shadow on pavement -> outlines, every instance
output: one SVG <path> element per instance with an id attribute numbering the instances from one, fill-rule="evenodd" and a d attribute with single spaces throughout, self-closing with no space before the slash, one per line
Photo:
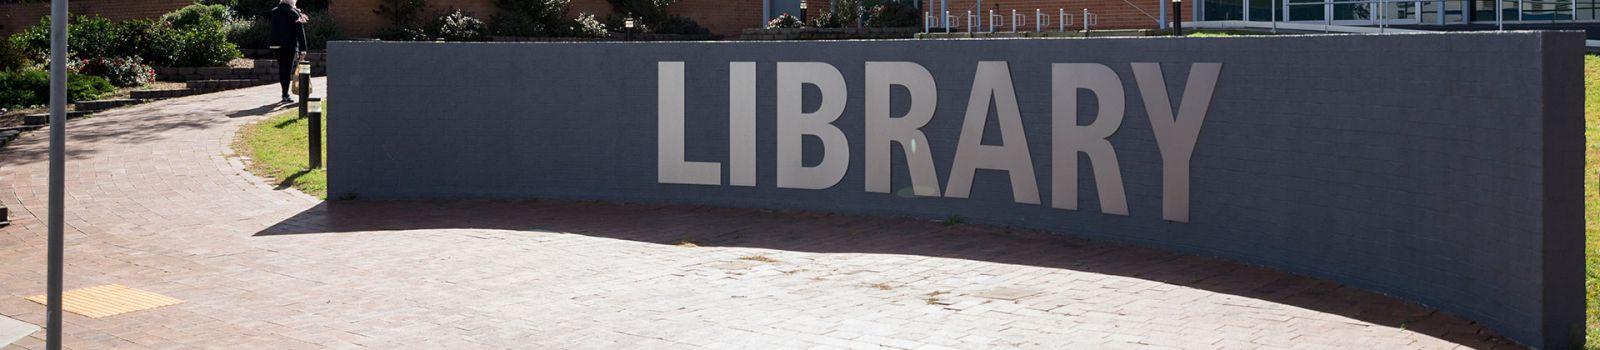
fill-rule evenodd
<path id="1" fill-rule="evenodd" d="M 1402 328 L 1473 348 L 1520 347 L 1471 321 L 1414 304 L 1332 282 L 1206 257 L 1185 255 L 1116 243 L 1090 240 L 1032 230 L 963 224 L 953 225 L 917 219 L 854 216 L 801 211 L 781 211 L 684 205 L 627 204 L 585 201 L 529 200 L 447 200 L 443 201 L 328 201 L 257 233 L 256 237 L 343 232 L 373 232 L 434 229 L 489 229 L 519 231 L 547 231 L 664 244 L 688 241 L 701 246 L 746 247 L 817 253 L 865 253 L 917 255 L 1053 268 L 1129 277 L 1245 297 L 1329 313 L 1390 327 Z"/>
<path id="2" fill-rule="evenodd" d="M 292 103 L 274 102 L 272 103 L 245 110 L 234 111 L 226 114 L 227 117 L 232 118 L 248 117 L 264 115 L 282 109 L 286 109 L 297 106 Z"/>

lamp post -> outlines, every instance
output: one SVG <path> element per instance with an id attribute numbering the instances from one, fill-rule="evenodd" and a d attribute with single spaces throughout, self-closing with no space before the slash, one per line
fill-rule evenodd
<path id="1" fill-rule="evenodd" d="M 1183 37 L 1182 22 L 1182 0 L 1172 0 L 1173 23 L 1173 30 L 1174 36 Z"/>
<path id="2" fill-rule="evenodd" d="M 803 0 L 799 3 L 801 27 L 804 27 L 808 17 L 807 12 L 808 7 L 807 5 L 807 1 Z"/>
<path id="3" fill-rule="evenodd" d="M 632 39 L 632 33 L 635 27 L 635 19 L 631 16 L 630 12 L 625 19 L 624 23 L 625 33 L 625 39 L 631 41 Z"/>
<path id="4" fill-rule="evenodd" d="M 65 139 L 67 92 L 67 52 L 68 0 L 52 0 L 51 10 L 50 91 L 50 116 L 48 177 L 47 258 L 47 285 L 46 350 L 60 350 L 62 346 L 62 318 L 64 258 L 64 211 Z"/>
<path id="5" fill-rule="evenodd" d="M 308 147 L 309 163 L 308 169 L 318 169 L 323 167 L 322 152 L 322 129 L 321 122 L 323 115 L 324 104 L 320 98 L 308 98 L 307 103 L 309 111 L 308 117 Z"/>

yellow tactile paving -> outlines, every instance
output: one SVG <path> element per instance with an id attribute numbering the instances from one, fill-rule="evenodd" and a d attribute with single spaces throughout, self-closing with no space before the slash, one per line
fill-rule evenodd
<path id="1" fill-rule="evenodd" d="M 184 301 L 162 295 L 120 285 L 112 284 L 76 289 L 63 292 L 63 310 L 92 318 L 101 318 L 131 312 L 179 304 Z M 41 304 L 47 304 L 47 300 L 45 295 L 28 296 L 26 299 Z"/>

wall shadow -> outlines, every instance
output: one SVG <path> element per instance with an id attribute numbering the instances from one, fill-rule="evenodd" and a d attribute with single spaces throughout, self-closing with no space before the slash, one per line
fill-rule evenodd
<path id="1" fill-rule="evenodd" d="M 661 244 L 677 244 L 686 240 L 701 246 L 748 247 L 812 253 L 861 253 L 914 255 L 994 262 L 1122 276 L 1228 294 L 1329 313 L 1389 327 L 1402 328 L 1473 348 L 1523 348 L 1473 321 L 1411 303 L 1332 282 L 1223 260 L 1032 230 L 887 217 L 871 217 L 788 210 L 739 209 L 709 206 L 546 200 L 355 201 L 325 202 L 256 233 L 255 237 L 350 232 L 374 232 L 434 229 L 488 229 L 518 231 L 548 231 Z"/>

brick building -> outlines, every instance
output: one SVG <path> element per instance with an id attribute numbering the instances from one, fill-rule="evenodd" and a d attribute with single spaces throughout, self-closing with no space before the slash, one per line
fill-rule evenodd
<path id="1" fill-rule="evenodd" d="M 954 28 L 965 29 L 969 21 L 965 18 L 968 11 L 983 15 L 982 22 L 984 26 L 994 23 L 1004 28 L 1000 31 L 1009 30 L 1012 23 L 1011 14 L 1014 9 L 1020 16 L 1018 23 L 1026 30 L 1032 31 L 1035 23 L 1035 10 L 1041 10 L 1050 17 L 1049 24 L 1058 25 L 1056 17 L 1063 10 L 1073 18 L 1075 24 L 1081 28 L 1081 24 L 1078 20 L 1085 9 L 1099 18 L 1094 28 L 1099 29 L 1149 29 L 1158 27 L 1163 0 L 1086 0 L 1082 1 L 1040 0 L 922 0 L 921 7 L 937 14 L 941 7 L 957 18 L 950 23 Z M 998 22 L 993 22 L 986 16 L 990 11 L 999 16 Z M 1184 20 L 1190 20 L 1191 14 L 1186 7 L 1183 16 Z"/>
<path id="2" fill-rule="evenodd" d="M 733 38 L 744 28 L 757 27 L 762 23 L 761 0 L 680 0 L 667 8 L 670 13 L 695 19 L 699 24 L 709 29 L 715 34 Z M 331 3 L 330 11 L 346 34 L 357 37 L 369 36 L 389 25 L 382 17 L 372 12 L 377 7 L 381 0 L 339 0 Z M 427 13 L 457 8 L 473 12 L 477 16 L 487 22 L 497 10 L 492 0 L 430 0 Z M 594 14 L 602 21 L 611 11 L 611 5 L 605 0 L 570 0 L 569 18 L 584 13 Z"/>
<path id="3" fill-rule="evenodd" d="M 671 13 L 692 18 L 716 34 L 736 38 L 741 29 L 759 26 L 762 22 L 762 3 L 758 0 L 682 0 L 668 8 Z M 70 4 L 70 13 L 99 15 L 117 21 L 142 18 L 156 18 L 166 13 L 190 4 L 193 0 L 72 0 Z M 330 3 L 330 12 L 342 29 L 352 37 L 367 37 L 389 25 L 372 11 L 382 0 L 340 0 Z M 8 35 L 30 27 L 49 14 L 49 2 L 34 3 L 0 4 L 0 34 Z M 470 10 L 486 22 L 497 11 L 492 0 L 432 0 L 426 13 L 454 8 Z M 602 19 L 611 12 L 611 6 L 604 0 L 571 0 L 570 16 L 591 12 Z"/>
<path id="4" fill-rule="evenodd" d="M 1109 29 L 1132 28 L 1157 28 L 1161 0 L 1088 0 L 1071 2 L 1059 0 L 921 0 L 918 5 L 926 13 L 938 14 L 941 7 L 957 17 L 951 24 L 953 28 L 963 29 L 968 25 L 967 11 L 983 14 L 992 9 L 1003 17 L 996 23 L 1009 30 L 1010 14 L 1013 9 L 1024 15 L 1021 23 L 1028 27 L 1034 23 L 1033 10 L 1040 9 L 1052 15 L 1063 9 L 1077 17 L 1085 8 L 1099 17 L 1096 28 Z M 742 29 L 759 27 L 768 19 L 783 13 L 799 14 L 800 0 L 680 0 L 668 8 L 671 13 L 692 18 L 715 34 L 736 39 Z M 70 11 L 75 14 L 95 14 L 115 20 L 158 17 L 162 14 L 189 4 L 193 0 L 72 0 Z M 329 11 L 345 33 L 352 37 L 368 37 L 389 24 L 373 11 L 382 0 L 338 0 L 331 3 Z M 37 23 L 39 18 L 49 13 L 49 3 L 0 4 L 0 34 L 14 33 Z M 431 0 L 427 14 L 452 8 L 466 9 L 487 21 L 497 11 L 492 0 Z M 570 16 L 591 12 L 602 19 L 612 11 L 607 0 L 571 0 Z M 815 17 L 828 11 L 831 5 L 830 0 L 809 0 L 807 13 Z M 1192 11 L 1185 11 L 1184 18 L 1189 19 Z M 982 21 L 986 25 L 992 22 L 985 17 Z"/>
<path id="5" fill-rule="evenodd" d="M 76 14 L 96 14 L 115 21 L 144 18 L 156 18 L 166 13 L 190 4 L 193 0 L 71 0 L 69 4 L 69 12 Z M 0 4 L 0 34 L 10 34 L 21 31 L 36 24 L 50 13 L 50 2 L 32 3 Z"/>

